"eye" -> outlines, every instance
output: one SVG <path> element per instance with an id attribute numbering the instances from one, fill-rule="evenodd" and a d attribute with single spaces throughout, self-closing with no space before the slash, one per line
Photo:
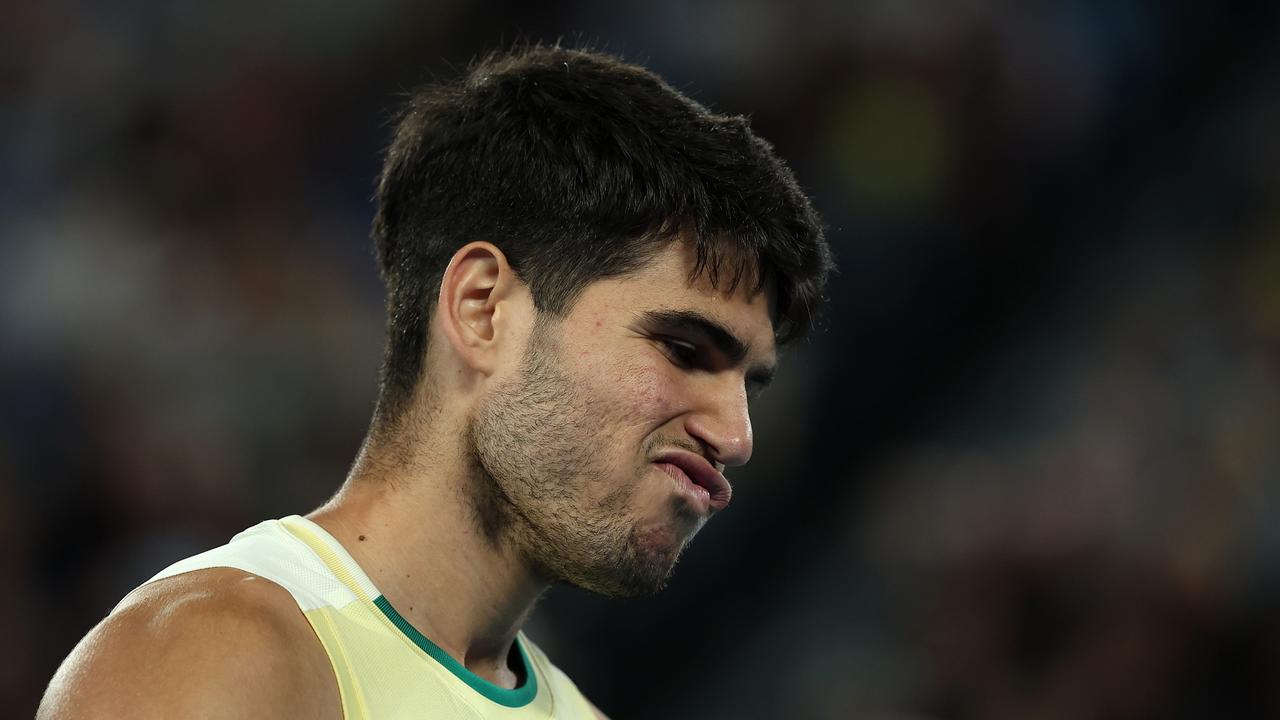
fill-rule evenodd
<path id="1" fill-rule="evenodd" d="M 671 360 L 680 367 L 687 368 L 701 367 L 701 355 L 697 347 L 691 343 L 671 337 L 660 336 L 655 339 Z"/>

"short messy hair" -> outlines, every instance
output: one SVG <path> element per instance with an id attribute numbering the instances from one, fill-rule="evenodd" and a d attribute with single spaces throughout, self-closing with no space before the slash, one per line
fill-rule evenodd
<path id="1" fill-rule="evenodd" d="M 695 275 L 729 291 L 744 283 L 774 292 L 774 330 L 781 344 L 804 334 L 812 326 L 832 262 L 819 217 L 790 171 L 768 143 L 753 133 L 746 118 L 713 113 L 645 69 L 600 52 L 542 46 L 527 46 L 482 57 L 452 80 L 434 82 L 412 93 L 399 116 L 378 183 L 373 238 L 382 278 L 387 288 L 388 335 L 382 367 L 377 417 L 392 421 L 405 409 L 423 373 L 429 321 L 446 265 L 457 248 L 479 238 L 496 244 L 529 290 L 538 312 L 563 316 L 587 284 L 634 271 L 677 237 L 694 243 Z"/>

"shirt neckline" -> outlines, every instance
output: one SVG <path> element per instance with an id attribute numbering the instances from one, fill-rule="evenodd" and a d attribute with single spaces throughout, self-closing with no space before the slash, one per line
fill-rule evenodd
<path id="1" fill-rule="evenodd" d="M 474 673 L 425 636 L 402 616 L 376 587 L 368 576 L 340 542 L 315 522 L 297 514 L 280 519 L 280 523 L 284 529 L 310 547 L 342 583 L 352 591 L 360 601 L 370 607 L 402 636 L 461 681 L 487 699 L 507 707 L 523 707 L 533 701 L 538 691 L 537 673 L 524 645 L 523 633 L 518 633 L 514 642 L 519 660 L 523 667 L 523 682 L 515 688 L 504 688 Z"/>

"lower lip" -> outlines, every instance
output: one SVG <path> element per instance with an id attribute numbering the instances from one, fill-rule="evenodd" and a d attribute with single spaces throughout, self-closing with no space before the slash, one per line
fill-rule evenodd
<path id="1" fill-rule="evenodd" d="M 655 465 L 665 473 L 677 481 L 681 492 L 693 505 L 700 514 L 705 515 L 709 514 L 711 507 L 710 495 L 707 489 L 693 482 L 691 478 L 679 467 L 671 463 L 657 462 Z"/>

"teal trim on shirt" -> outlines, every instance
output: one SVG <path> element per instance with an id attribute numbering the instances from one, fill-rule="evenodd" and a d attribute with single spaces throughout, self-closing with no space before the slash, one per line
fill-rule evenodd
<path id="1" fill-rule="evenodd" d="M 503 688 L 473 673 L 437 645 L 423 635 L 398 613 L 384 596 L 380 595 L 373 602 L 395 626 L 412 642 L 461 680 L 485 697 L 503 706 L 517 708 L 528 704 L 537 696 L 537 680 L 531 663 L 518 636 L 515 642 L 524 671 L 524 683 L 513 689 Z"/>

